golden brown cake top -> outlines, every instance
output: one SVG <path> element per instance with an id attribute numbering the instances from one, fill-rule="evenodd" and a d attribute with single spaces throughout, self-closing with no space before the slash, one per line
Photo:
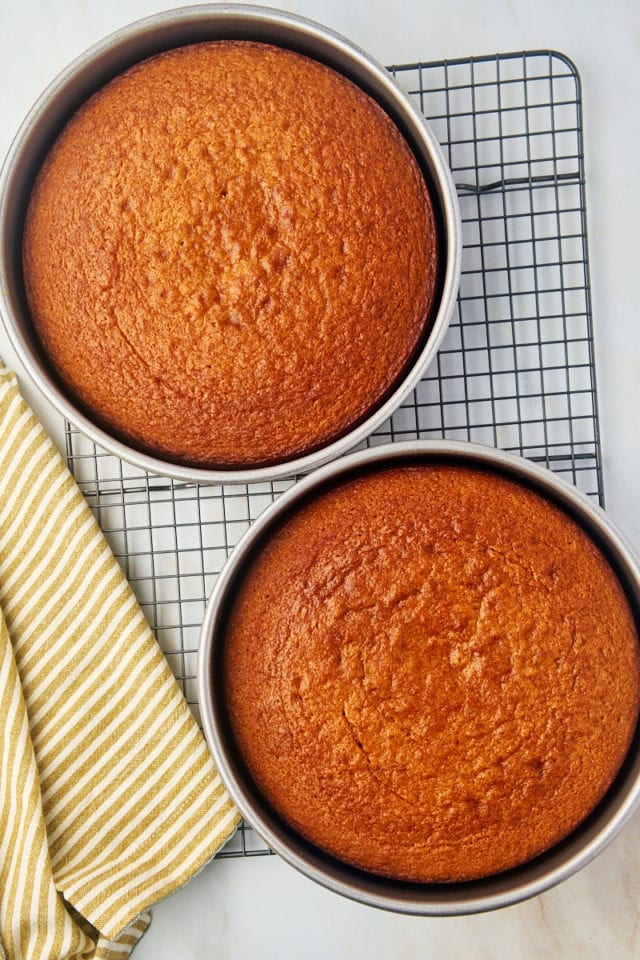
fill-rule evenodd
<path id="1" fill-rule="evenodd" d="M 372 411 L 396 384 L 420 344 L 434 296 L 437 264 L 436 233 L 431 201 L 416 160 L 394 123 L 370 97 L 340 74 L 297 53 L 263 44 L 222 40 L 172 50 L 136 65 L 101 89 L 73 117 L 53 147 L 36 181 L 29 208 L 24 239 L 24 268 L 29 304 L 44 347 L 69 388 L 107 427 L 140 446 L 188 463 L 249 466 L 291 458 L 334 440 Z"/>
<path id="2" fill-rule="evenodd" d="M 226 698 L 238 746 L 259 788 L 279 813 L 313 843 L 347 862 L 379 874 L 415 881 L 450 881 L 479 878 L 522 863 L 551 847 L 576 827 L 599 802 L 622 763 L 637 721 L 640 692 L 639 642 L 628 602 L 614 573 L 592 541 L 567 515 L 537 494 L 497 474 L 458 466 L 430 465 L 377 470 L 332 489 L 294 513 L 259 552 L 241 583 L 229 617 L 223 663 Z"/>

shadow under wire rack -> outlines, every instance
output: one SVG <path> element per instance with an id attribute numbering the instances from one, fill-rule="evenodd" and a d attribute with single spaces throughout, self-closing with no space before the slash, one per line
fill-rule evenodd
<path id="1" fill-rule="evenodd" d="M 602 503 L 603 491 L 594 363 L 586 224 L 580 78 L 574 65 L 563 55 L 549 50 L 396 66 L 390 70 L 428 118 L 453 170 L 461 208 L 463 247 L 461 286 L 456 311 L 436 360 L 403 406 L 367 442 L 367 446 L 402 439 L 443 438 L 469 440 L 501 447 L 544 464 Z M 227 486 L 196 485 L 148 475 L 105 453 L 67 422 L 66 447 L 68 463 L 127 576 L 197 719 L 196 662 L 199 631 L 207 597 L 231 549 L 252 521 L 294 480 Z M 244 824 L 219 856 L 251 856 L 271 852 L 253 829 Z"/>

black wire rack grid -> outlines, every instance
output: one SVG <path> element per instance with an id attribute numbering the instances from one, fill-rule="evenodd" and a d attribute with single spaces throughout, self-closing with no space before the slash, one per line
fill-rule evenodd
<path id="1" fill-rule="evenodd" d="M 546 50 L 433 63 L 418 63 L 390 68 L 399 83 L 418 103 L 445 150 L 459 192 L 463 239 L 462 276 L 457 308 L 439 354 L 413 394 L 367 442 L 367 446 L 401 439 L 440 438 L 471 440 L 507 449 L 546 465 L 603 503 L 603 489 L 594 366 L 586 225 L 580 79 L 575 67 L 564 55 Z M 67 461 L 136 593 L 194 713 L 199 718 L 195 681 L 198 637 L 208 595 L 231 549 L 252 521 L 294 480 L 231 487 L 195 485 L 147 475 L 101 450 L 67 422 Z M 253 829 L 244 824 L 220 857 L 260 855 L 271 852 Z"/>

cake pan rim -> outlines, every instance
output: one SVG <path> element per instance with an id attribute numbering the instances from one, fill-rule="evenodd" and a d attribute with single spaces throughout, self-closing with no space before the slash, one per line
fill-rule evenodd
<path id="1" fill-rule="evenodd" d="M 263 807 L 255 805 L 234 773 L 234 760 L 226 746 L 220 720 L 214 708 L 215 689 L 211 670 L 216 632 L 229 591 L 242 565 L 270 526 L 301 499 L 355 469 L 416 458 L 458 460 L 470 466 L 494 468 L 524 482 L 566 508 L 596 541 L 607 547 L 624 573 L 624 587 L 638 612 L 640 608 L 640 560 L 628 540 L 607 515 L 581 491 L 547 469 L 514 454 L 490 447 L 461 441 L 427 440 L 386 444 L 353 453 L 317 470 L 286 491 L 258 517 L 237 543 L 218 578 L 207 605 L 199 642 L 197 678 L 198 698 L 205 735 L 222 778 L 239 809 L 266 842 L 294 868 L 334 892 L 370 906 L 414 915 L 437 916 L 465 915 L 503 908 L 537 895 L 577 873 L 609 845 L 640 805 L 640 751 L 637 731 L 627 757 L 632 759 L 633 768 L 626 776 L 625 786 L 616 788 L 623 795 L 616 807 L 614 784 L 601 803 L 614 803 L 613 812 L 601 811 L 591 829 L 578 828 L 569 838 L 538 858 L 506 874 L 457 885 L 408 885 L 404 893 L 393 892 L 385 878 L 353 879 L 353 870 L 328 856 L 309 854 L 309 845 L 302 839 L 296 842 L 294 830 L 282 831 Z M 381 892 L 387 884 L 391 892 Z"/>
<path id="2" fill-rule="evenodd" d="M 437 353 L 455 308 L 461 268 L 461 224 L 456 189 L 442 150 L 426 120 L 386 69 L 352 41 L 314 21 L 287 12 L 246 4 L 207 4 L 177 8 L 149 16 L 118 29 L 80 54 L 51 81 L 26 115 L 8 151 L 0 175 L 0 287 L 4 292 L 0 311 L 11 345 L 34 384 L 59 413 L 100 447 L 141 470 L 182 481 L 208 483 L 244 483 L 269 481 L 306 473 L 354 448 L 388 419 L 417 384 Z M 387 102 L 386 109 L 397 124 L 397 113 L 410 128 L 409 145 L 421 165 L 427 165 L 433 182 L 435 198 L 442 220 L 445 245 L 445 267 L 438 304 L 422 347 L 390 395 L 351 430 L 314 451 L 271 465 L 255 467 L 221 467 L 191 466 L 136 448 L 93 420 L 58 383 L 39 355 L 40 349 L 27 312 L 19 307 L 21 277 L 16 277 L 14 221 L 22 167 L 27 167 L 33 137 L 68 96 L 79 76 L 84 77 L 85 95 L 78 98 L 81 103 L 95 90 L 86 79 L 87 72 L 106 57 L 117 58 L 129 43 L 140 47 L 169 29 L 176 34 L 176 42 L 159 44 L 165 48 L 182 45 L 177 36 L 185 28 L 206 30 L 230 23 L 242 24 L 249 40 L 251 31 L 262 29 L 298 34 L 298 42 L 318 43 L 324 52 L 344 61 L 344 73 L 359 69 Z M 145 52 L 129 60 L 132 64 L 152 54 Z"/>

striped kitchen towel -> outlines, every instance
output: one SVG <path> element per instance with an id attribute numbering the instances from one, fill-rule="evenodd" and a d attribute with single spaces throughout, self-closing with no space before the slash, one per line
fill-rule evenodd
<path id="1" fill-rule="evenodd" d="M 0 365 L 0 785 L 0 954 L 10 960 L 61 960 L 65 958 L 122 958 L 127 956 L 150 922 L 149 907 L 186 883 L 232 834 L 239 817 L 215 769 L 204 740 L 132 592 L 64 462 L 19 393 L 15 376 Z"/>

